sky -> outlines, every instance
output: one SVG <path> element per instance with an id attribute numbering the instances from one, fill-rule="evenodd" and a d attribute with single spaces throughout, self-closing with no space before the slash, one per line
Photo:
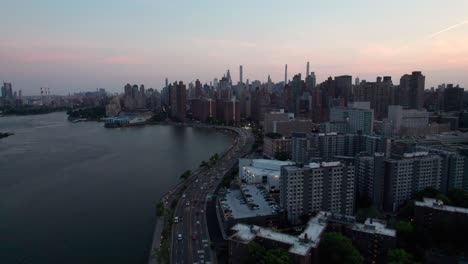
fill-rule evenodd
<path id="1" fill-rule="evenodd" d="M 377 76 L 391 76 L 397 85 L 402 74 L 417 70 L 426 75 L 426 88 L 443 83 L 454 83 L 468 89 L 468 0 L 399 0 L 387 1 L 365 0 L 342 1 L 334 0 L 321 1 L 311 0 L 242 0 L 230 1 L 208 0 L 86 0 L 74 1 L 52 0 L 0 0 L 2 15 L 0 27 L 0 80 L 12 82 L 14 90 L 22 90 L 25 95 L 39 94 L 39 87 L 49 87 L 54 94 L 65 94 L 102 88 L 112 92 L 121 92 L 126 83 L 145 84 L 145 87 L 162 88 L 166 77 L 172 82 L 178 80 L 189 82 L 198 79 L 205 82 L 221 77 L 229 68 L 234 82 L 239 81 L 239 65 L 243 65 L 245 79 L 266 81 L 269 73 L 274 82 L 284 81 L 284 65 L 288 64 L 289 78 L 298 73 L 305 74 L 306 62 L 310 61 L 310 69 L 316 73 L 318 83 L 329 77 L 347 74 L 373 82 Z"/>

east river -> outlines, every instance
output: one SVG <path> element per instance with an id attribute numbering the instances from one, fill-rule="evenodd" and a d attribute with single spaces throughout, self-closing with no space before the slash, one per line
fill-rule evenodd
<path id="1" fill-rule="evenodd" d="M 151 126 L 110 129 L 105 129 L 102 123 L 93 122 L 71 123 L 67 121 L 65 113 L 54 113 L 45 115 L 0 117 L 0 132 L 15 132 L 15 135 L 0 140 L 0 263 L 147 263 L 155 218 L 155 206 L 160 196 L 179 181 L 179 174 L 188 169 L 196 169 L 202 160 L 207 160 L 212 154 L 224 151 L 231 142 L 230 137 L 211 129 L 164 126 Z"/>

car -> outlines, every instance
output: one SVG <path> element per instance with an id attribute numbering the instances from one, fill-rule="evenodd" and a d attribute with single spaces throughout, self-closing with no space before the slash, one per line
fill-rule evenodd
<path id="1" fill-rule="evenodd" d="M 192 240 L 195 241 L 197 240 L 197 237 L 196 236 L 192 236 Z"/>
<path id="2" fill-rule="evenodd" d="M 178 223 L 179 222 L 179 218 L 177 217 L 174 218 L 174 223 Z"/>
<path id="3" fill-rule="evenodd" d="M 178 238 L 179 241 L 182 240 L 182 234 L 179 233 L 177 238 Z"/>
<path id="4" fill-rule="evenodd" d="M 186 194 L 184 194 L 183 193 L 182 198 L 185 198 L 186 196 Z"/>
<path id="5" fill-rule="evenodd" d="M 199 225 L 200 225 L 200 221 L 196 221 L 196 224 Z"/>
<path id="6" fill-rule="evenodd" d="M 187 201 L 186 204 L 186 206 L 190 206 L 190 202 Z"/>

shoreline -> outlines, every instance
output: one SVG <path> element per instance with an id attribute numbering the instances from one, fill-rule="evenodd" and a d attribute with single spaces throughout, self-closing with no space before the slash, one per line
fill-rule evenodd
<path id="1" fill-rule="evenodd" d="M 13 136 L 14 134 L 15 133 L 7 132 L 0 132 L 0 139 L 3 138 L 10 137 L 8 136 Z"/>
<path id="2" fill-rule="evenodd" d="M 161 216 L 156 216 L 153 231 L 153 237 L 149 252 L 148 263 L 150 264 L 154 264 L 158 263 L 157 258 L 157 254 L 160 250 L 160 246 L 162 245 L 161 240 L 163 239 L 162 234 L 163 230 L 166 228 L 165 223 L 165 216 L 163 215 Z M 203 168 L 197 168 L 193 171 L 197 173 L 195 173 L 188 178 L 178 183 L 162 195 L 160 199 L 156 201 L 156 204 L 161 203 L 163 204 L 165 209 L 168 204 L 170 208 L 170 206 L 173 201 L 183 190 L 183 186 L 194 181 L 194 179 L 198 178 L 199 174 L 206 170 Z M 179 123 L 177 126 L 191 127 L 206 128 L 213 128 L 217 131 L 222 131 L 227 132 L 228 131 L 231 133 L 222 133 L 231 136 L 231 144 L 221 153 L 218 155 L 223 156 L 230 151 L 234 147 L 233 143 L 236 138 L 240 136 L 237 132 L 233 127 L 219 127 L 207 125 L 199 124 L 202 126 L 193 126 L 196 124 L 183 124 Z M 166 123 L 162 123 L 152 124 L 153 125 L 171 125 L 173 126 L 177 124 Z M 169 249 L 169 253 L 171 254 L 173 250 Z M 169 240 L 171 237 L 169 235 Z M 170 246 L 172 246 L 172 242 Z"/>

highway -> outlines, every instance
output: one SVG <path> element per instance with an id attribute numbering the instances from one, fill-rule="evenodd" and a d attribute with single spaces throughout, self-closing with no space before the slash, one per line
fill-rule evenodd
<path id="1" fill-rule="evenodd" d="M 235 130 L 239 136 L 234 140 L 231 146 L 210 169 L 201 172 L 192 176 L 191 181 L 187 183 L 187 188 L 179 200 L 175 209 L 174 216 L 178 218 L 178 222 L 172 225 L 171 246 L 171 263 L 177 264 L 188 263 L 216 263 L 216 256 L 210 246 L 210 240 L 206 218 L 206 200 L 208 194 L 213 194 L 219 184 L 221 184 L 223 177 L 230 168 L 236 164 L 238 158 L 250 152 L 254 139 L 250 131 L 239 128 L 228 128 L 231 130 Z"/>

